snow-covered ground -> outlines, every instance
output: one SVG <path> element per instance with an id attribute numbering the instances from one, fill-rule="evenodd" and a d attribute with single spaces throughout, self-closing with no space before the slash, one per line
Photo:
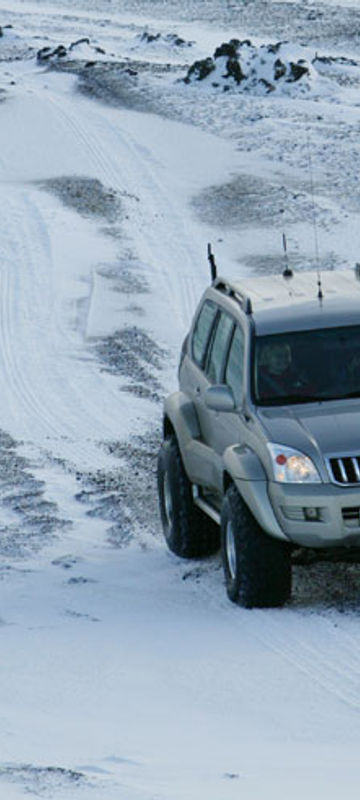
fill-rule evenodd
<path id="1" fill-rule="evenodd" d="M 211 240 L 221 271 L 231 275 L 270 273 L 282 268 L 282 232 L 286 232 L 290 262 L 301 270 L 315 263 L 317 239 L 320 265 L 353 266 L 359 257 L 360 8 L 353 2 L 254 2 L 178 0 L 0 0 L 0 497 L 1 657 L 0 798 L 15 800 L 29 795 L 66 800 L 219 800 L 271 798 L 358 798 L 360 721 L 360 565 L 323 563 L 295 567 L 293 599 L 283 610 L 244 611 L 226 600 L 219 555 L 206 561 L 182 562 L 166 550 L 160 530 L 155 484 L 156 456 L 160 440 L 162 397 L 176 386 L 176 367 L 182 339 L 209 276 L 205 247 Z M 233 39 L 252 43 L 235 47 L 246 79 L 235 80 L 218 48 Z M 192 66 L 205 61 L 215 68 L 201 80 Z M 274 67 L 273 46 L 283 65 Z M 305 73 L 290 66 L 302 61 Z"/>

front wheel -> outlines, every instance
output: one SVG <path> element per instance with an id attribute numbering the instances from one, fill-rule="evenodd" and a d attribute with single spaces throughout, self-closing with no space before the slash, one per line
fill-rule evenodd
<path id="1" fill-rule="evenodd" d="M 219 548 L 220 538 L 218 526 L 199 509 L 194 503 L 191 484 L 185 472 L 176 438 L 172 435 L 165 439 L 160 450 L 158 460 L 158 488 L 160 512 L 164 535 L 169 549 L 176 554 L 185 558 L 203 557 L 211 554 Z"/>
<path id="2" fill-rule="evenodd" d="M 239 494 L 235 486 L 231 485 L 227 491 L 224 499 L 221 517 L 221 546 L 227 593 L 230 600 L 246 608 L 282 606 L 289 598 L 291 593 L 291 555 L 289 545 L 264 533 Z"/>

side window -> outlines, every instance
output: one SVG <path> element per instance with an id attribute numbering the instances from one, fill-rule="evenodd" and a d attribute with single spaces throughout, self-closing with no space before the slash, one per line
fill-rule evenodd
<path id="1" fill-rule="evenodd" d="M 234 326 L 234 320 L 227 314 L 223 311 L 220 315 L 213 338 L 206 366 L 206 373 L 210 382 L 214 384 L 219 384 L 223 382 L 223 377 L 224 365 L 228 349 L 230 339 Z"/>
<path id="2" fill-rule="evenodd" d="M 242 329 L 236 326 L 235 332 L 231 344 L 225 372 L 225 383 L 232 389 L 237 407 L 241 404 L 243 383 L 244 363 L 244 335 Z"/>
<path id="3" fill-rule="evenodd" d="M 201 367 L 203 366 L 207 345 L 217 311 L 217 307 L 212 301 L 205 301 L 205 302 L 201 309 L 194 328 L 191 347 L 192 352 L 192 356 L 195 362 Z"/>

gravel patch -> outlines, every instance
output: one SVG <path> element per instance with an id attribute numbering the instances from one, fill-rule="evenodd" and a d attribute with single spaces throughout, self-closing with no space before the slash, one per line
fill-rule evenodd
<path id="1" fill-rule="evenodd" d="M 289 265 L 297 272 L 314 270 L 318 268 L 323 269 L 333 269 L 344 265 L 343 261 L 333 252 L 322 252 L 317 259 L 306 254 L 289 251 Z M 277 256 L 262 254 L 250 256 L 244 256 L 241 260 L 241 264 L 251 268 L 257 276 L 272 274 L 278 274 L 285 266 L 285 261 L 280 252 L 280 243 L 279 245 L 279 255 Z"/>
<path id="2" fill-rule="evenodd" d="M 127 295 L 138 294 L 148 294 L 150 290 L 148 283 L 145 277 L 134 271 L 141 268 L 135 261 L 132 265 L 130 259 L 121 260 L 112 264 L 107 263 L 103 265 L 97 266 L 96 273 L 112 281 L 112 290 Z M 129 269 L 129 262 L 131 267 Z"/>
<path id="3" fill-rule="evenodd" d="M 83 773 L 60 767 L 49 766 L 41 767 L 30 764 L 4 764 L 0 766 L 0 780 L 3 781 L 21 785 L 23 789 L 27 794 L 42 797 L 65 796 L 61 793 L 65 791 L 71 791 L 80 786 L 89 785 L 89 781 Z"/>
<path id="4" fill-rule="evenodd" d="M 267 181 L 250 176 L 240 175 L 230 182 L 220 185 L 209 187 L 192 200 L 192 205 L 203 223 L 225 227 L 271 226 L 276 218 L 279 224 L 287 225 L 296 223 L 300 221 L 312 224 L 313 214 L 313 205 L 307 194 L 302 191 L 295 192 L 282 185 L 272 185 Z M 315 210 L 317 224 L 325 226 L 331 224 L 335 221 L 326 209 L 316 203 Z"/>
<path id="5" fill-rule="evenodd" d="M 55 503 L 45 500 L 44 493 L 46 488 L 45 483 L 35 478 L 31 473 L 31 466 L 27 460 L 17 453 L 17 443 L 5 432 L 0 431 L 0 502 L 3 512 L 0 516 L 0 555 L 21 558 L 39 550 L 46 545 L 62 530 L 72 524 L 67 520 L 61 519 L 58 515 L 58 509 Z"/>
<path id="6" fill-rule="evenodd" d="M 114 190 L 105 188 L 101 182 L 97 179 L 78 176 L 63 176 L 65 177 L 54 178 L 39 182 L 39 187 L 53 193 L 62 201 L 64 205 L 76 211 L 86 217 L 97 217 L 105 219 L 108 223 L 112 224 L 118 222 L 121 217 L 121 202 L 119 196 Z"/>
<path id="7" fill-rule="evenodd" d="M 119 457 L 120 466 L 118 470 L 109 472 L 99 471 L 78 476 L 81 487 L 77 495 L 77 500 L 89 506 L 88 515 L 98 517 L 109 521 L 110 525 L 107 533 L 109 542 L 116 547 L 125 547 L 135 540 L 146 546 L 146 542 L 160 530 L 157 496 L 156 474 L 157 470 L 157 456 L 161 440 L 161 430 L 135 437 L 127 442 L 110 442 L 103 444 L 108 453 Z"/>
<path id="8" fill-rule="evenodd" d="M 345 563 L 332 563 L 323 562 L 310 565 L 293 567 L 293 589 L 291 605 L 297 608 L 301 607 L 314 613 L 318 613 L 327 609 L 332 609 L 342 612 L 353 611 L 360 616 L 360 563 L 349 564 Z"/>
<path id="9" fill-rule="evenodd" d="M 148 398 L 158 402 L 162 399 L 162 385 L 154 372 L 159 373 L 167 354 L 147 333 L 136 326 L 123 328 L 110 336 L 99 339 L 95 342 L 94 347 L 97 356 L 103 364 L 103 369 L 111 374 L 125 376 L 131 378 L 131 383 L 123 386 L 122 390 L 134 393 L 139 396 Z"/>

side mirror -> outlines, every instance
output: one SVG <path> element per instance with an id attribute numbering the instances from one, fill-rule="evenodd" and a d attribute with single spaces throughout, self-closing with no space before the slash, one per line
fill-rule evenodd
<path id="1" fill-rule="evenodd" d="M 233 393 L 230 387 L 226 385 L 216 385 L 208 388 L 205 393 L 204 400 L 206 407 L 211 410 L 221 412 L 230 412 L 235 410 L 235 402 Z"/>

